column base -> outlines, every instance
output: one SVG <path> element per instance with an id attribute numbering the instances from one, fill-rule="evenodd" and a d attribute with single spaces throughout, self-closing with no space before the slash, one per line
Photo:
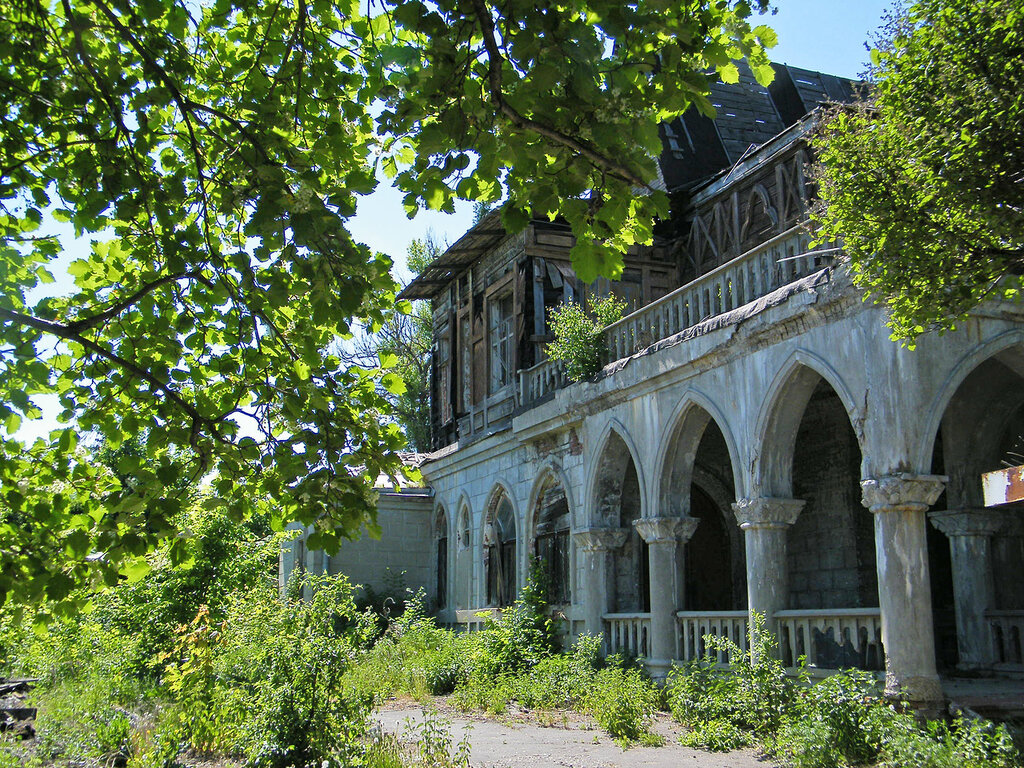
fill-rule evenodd
<path id="1" fill-rule="evenodd" d="M 673 664 L 672 660 L 666 659 L 645 659 L 645 664 L 648 672 L 653 680 L 660 683 L 664 683 Z"/>
<path id="2" fill-rule="evenodd" d="M 937 677 L 927 676 L 913 676 L 897 678 L 887 674 L 884 695 L 889 699 L 904 701 L 913 709 L 921 713 L 929 714 L 933 712 L 940 714 L 946 710 L 945 697 L 941 685 Z"/>

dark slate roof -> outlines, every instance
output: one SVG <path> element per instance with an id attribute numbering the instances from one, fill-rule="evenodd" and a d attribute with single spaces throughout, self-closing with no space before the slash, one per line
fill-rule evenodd
<path id="1" fill-rule="evenodd" d="M 719 82 L 712 85 L 710 99 L 717 112 L 715 119 L 708 118 L 691 109 L 681 117 L 661 126 L 664 147 L 660 161 L 667 188 L 670 192 L 691 188 L 721 170 L 735 164 L 755 146 L 765 143 L 817 107 L 827 102 L 849 102 L 855 100 L 862 85 L 856 81 L 781 64 L 773 64 L 775 79 L 769 87 L 759 86 L 746 63 L 738 63 L 741 78 L 734 84 Z"/>

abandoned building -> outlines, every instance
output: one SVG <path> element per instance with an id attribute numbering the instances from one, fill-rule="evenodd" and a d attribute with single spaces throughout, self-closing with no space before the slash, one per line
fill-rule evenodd
<path id="1" fill-rule="evenodd" d="M 662 182 L 671 195 L 674 211 L 655 244 L 629 253 L 621 280 L 582 284 L 570 266 L 571 235 L 561 223 L 535 219 L 522 233 L 506 234 L 496 213 L 485 216 L 405 289 L 404 296 L 433 303 L 433 452 L 421 458 L 427 488 L 382 494 L 382 542 L 353 543 L 328 562 L 293 542 L 281 565 L 353 572 L 355 580 L 379 579 L 385 567 L 409 571 L 408 584 L 425 586 L 443 623 L 470 627 L 514 599 L 536 557 L 546 572 L 550 598 L 568 634 L 600 633 L 608 648 L 643 655 L 654 673 L 703 653 L 703 636 L 724 633 L 742 644 L 752 612 L 764 614 L 788 666 L 805 655 L 812 671 L 854 667 L 885 672 L 888 690 L 905 689 L 916 703 L 941 701 L 940 670 L 1024 673 L 1024 505 L 983 506 L 980 475 L 1020 452 L 1024 423 L 1024 305 L 988 303 L 952 333 L 922 335 L 913 351 L 890 340 L 883 308 L 864 302 L 833 247 L 810 246 L 806 137 L 821 102 L 851 100 L 853 82 L 779 64 L 771 87 L 760 87 L 746 71 L 738 84 L 714 86 L 715 120 L 692 113 L 663 126 Z M 610 361 L 596 377 L 573 385 L 546 352 L 549 310 L 564 301 L 585 302 L 610 292 L 627 300 L 627 316 L 603 330 Z"/>

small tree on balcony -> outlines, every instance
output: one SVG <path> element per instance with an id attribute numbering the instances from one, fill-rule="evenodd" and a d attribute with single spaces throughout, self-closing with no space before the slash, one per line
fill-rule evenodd
<path id="1" fill-rule="evenodd" d="M 556 339 L 545 348 L 550 359 L 563 361 L 567 377 L 573 382 L 578 382 L 596 373 L 606 361 L 608 351 L 603 339 L 603 328 L 621 319 L 626 305 L 625 301 L 611 295 L 591 301 L 589 311 L 577 302 L 567 302 L 560 304 L 549 311 L 549 326 Z"/>

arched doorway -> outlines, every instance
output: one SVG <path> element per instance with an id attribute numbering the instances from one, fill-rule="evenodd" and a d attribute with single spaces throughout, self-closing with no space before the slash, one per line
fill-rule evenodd
<path id="1" fill-rule="evenodd" d="M 625 530 L 625 543 L 613 554 L 614 570 L 611 581 L 613 585 L 608 606 L 611 612 L 626 613 L 650 611 L 650 599 L 648 553 L 647 546 L 632 524 L 642 516 L 642 495 L 638 472 L 628 445 L 616 431 L 612 430 L 602 453 L 597 472 L 593 524 L 598 527 Z"/>

